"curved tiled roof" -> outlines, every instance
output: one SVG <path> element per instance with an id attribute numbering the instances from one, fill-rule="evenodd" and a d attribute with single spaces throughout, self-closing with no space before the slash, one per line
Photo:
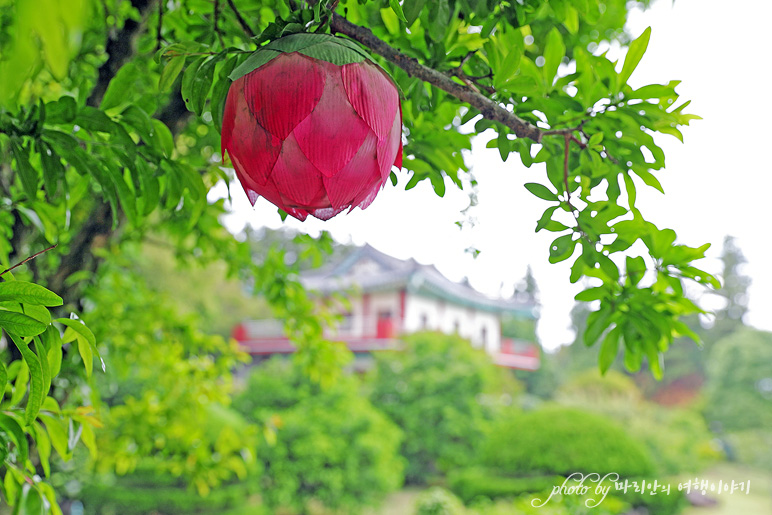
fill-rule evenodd
<path id="1" fill-rule="evenodd" d="M 332 263 L 320 269 L 301 274 L 301 280 L 306 288 L 326 293 L 338 292 L 353 289 L 364 293 L 405 289 L 414 294 L 439 298 L 448 302 L 487 311 L 506 313 L 515 313 L 530 318 L 535 318 L 535 305 L 512 299 L 497 299 L 489 297 L 472 288 L 467 282 L 457 283 L 446 278 L 432 265 L 422 265 L 413 259 L 401 260 L 383 253 L 368 245 L 360 247 L 338 263 Z"/>

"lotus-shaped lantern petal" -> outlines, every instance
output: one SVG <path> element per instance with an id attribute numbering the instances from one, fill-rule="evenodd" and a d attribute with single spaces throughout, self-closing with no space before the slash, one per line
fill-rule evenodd
<path id="1" fill-rule="evenodd" d="M 353 42 L 323 34 L 294 34 L 269 43 L 253 54 L 230 75 L 233 80 L 224 107 L 221 141 L 223 156 L 227 150 L 239 179 L 252 205 L 260 195 L 297 219 L 304 220 L 309 214 L 324 221 L 353 207 L 367 208 L 384 185 L 393 166 L 401 167 L 402 155 L 401 133 L 402 119 L 398 90 L 391 78 Z"/>

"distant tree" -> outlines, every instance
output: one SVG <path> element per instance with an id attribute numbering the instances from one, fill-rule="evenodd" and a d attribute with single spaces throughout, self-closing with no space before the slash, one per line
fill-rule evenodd
<path id="1" fill-rule="evenodd" d="M 520 315 L 514 315 L 504 314 L 502 317 L 501 328 L 502 336 L 510 338 L 520 339 L 532 342 L 537 342 L 537 338 L 536 329 L 538 321 L 538 314 L 539 302 L 538 298 L 539 290 L 535 278 L 529 265 L 523 278 L 516 286 L 511 299 L 533 305 L 535 318 L 525 318 Z"/>
<path id="2" fill-rule="evenodd" d="M 725 305 L 715 311 L 715 319 L 712 325 L 701 332 L 707 349 L 714 343 L 744 326 L 744 318 L 748 310 L 748 303 L 749 299 L 748 290 L 752 280 L 742 272 L 742 267 L 747 261 L 741 250 L 732 236 L 725 236 L 721 255 L 722 267 L 721 277 L 722 288 L 712 293 L 723 298 Z"/>
<path id="3" fill-rule="evenodd" d="M 742 329 L 716 342 L 710 352 L 707 369 L 706 400 L 705 413 L 708 420 L 718 423 L 723 430 L 728 431 L 755 429 L 769 429 L 772 425 L 772 333 L 748 329 Z"/>
<path id="4" fill-rule="evenodd" d="M 411 335 L 405 339 L 404 351 L 382 352 L 377 355 L 371 386 L 371 397 L 373 404 L 384 412 L 406 433 L 401 452 L 407 460 L 406 481 L 412 483 L 424 483 L 432 477 L 457 467 L 467 465 L 473 460 L 485 430 L 493 415 L 490 404 L 481 402 L 487 393 L 506 390 L 506 372 L 492 364 L 489 356 L 482 350 L 473 348 L 468 341 L 457 336 L 426 332 Z"/>

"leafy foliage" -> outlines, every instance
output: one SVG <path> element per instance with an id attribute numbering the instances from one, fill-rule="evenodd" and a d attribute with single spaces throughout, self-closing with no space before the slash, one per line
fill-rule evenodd
<path id="1" fill-rule="evenodd" d="M 179 315 L 168 300 L 148 289 L 132 271 L 132 260 L 123 261 L 116 258 L 103 265 L 98 288 L 87 290 L 86 297 L 95 307 L 89 314 L 93 329 L 108 350 L 109 372 L 99 383 L 99 391 L 110 392 L 103 405 L 105 428 L 97 434 L 101 457 L 95 464 L 97 472 L 124 475 L 138 469 L 181 478 L 194 485 L 202 496 L 225 481 L 245 478 L 254 461 L 257 429 L 227 410 L 232 389 L 230 370 L 246 359 L 233 341 L 227 342 L 220 337 L 202 333 L 190 316 Z"/>
<path id="2" fill-rule="evenodd" d="M 484 444 L 481 456 L 482 464 L 512 476 L 556 474 L 569 475 L 575 472 L 604 474 L 614 472 L 623 477 L 644 476 L 652 473 L 654 469 L 651 456 L 641 444 L 628 435 L 621 425 L 605 417 L 565 407 L 549 406 L 530 412 L 514 412 L 496 422 Z"/>
<path id="3" fill-rule="evenodd" d="M 6 282 L 0 282 L 0 329 L 5 332 L 5 345 L 13 344 L 20 357 L 7 363 L 5 354 L 0 361 L 0 399 L 3 411 L 0 415 L 0 456 L 4 470 L 2 492 L 7 503 L 18 511 L 33 513 L 46 509 L 54 513 L 60 513 L 53 486 L 37 474 L 37 465 L 41 467 L 45 478 L 50 478 L 53 450 L 62 460 L 69 460 L 78 441 L 82 440 L 92 453 L 96 453 L 94 428 L 103 424 L 95 417 L 93 407 L 62 408 L 59 401 L 50 395 L 52 382 L 59 376 L 66 347 L 71 347 L 70 342 L 76 341 L 87 375 L 91 373 L 94 355 L 99 356 L 91 330 L 78 319 L 52 318 L 49 308 L 62 305 L 62 298 L 38 284 L 16 280 L 8 270 L 3 275 Z M 28 434 L 35 445 L 30 449 Z"/>
<path id="4" fill-rule="evenodd" d="M 707 374 L 705 415 L 707 419 L 718 423 L 723 430 L 730 431 L 769 428 L 772 424 L 772 333 L 743 329 L 715 343 L 709 361 Z"/>
<path id="5" fill-rule="evenodd" d="M 209 403 L 227 404 L 227 394 L 212 387 L 221 365 L 208 363 L 206 355 L 234 355 L 221 343 L 190 329 L 193 317 L 181 317 L 156 303 L 151 290 L 123 282 L 118 272 L 98 270 L 106 257 L 153 235 L 170 242 L 178 256 L 206 263 L 223 259 L 228 275 L 247 282 L 249 289 L 262 295 L 301 352 L 296 359 L 317 381 L 330 382 L 350 356 L 341 345 L 325 344 L 322 332 L 330 317 L 320 312 L 296 280 L 297 264 L 287 264 L 284 250 L 268 248 L 256 260 L 249 243 L 233 240 L 220 223 L 224 202 L 208 196 L 217 183 L 234 181 L 217 150 L 223 105 L 232 73 L 253 51 L 284 33 L 306 28 L 326 32 L 335 22 L 324 1 L 299 6 L 289 0 L 236 0 L 232 2 L 154 2 L 147 0 L 4 2 L 0 18 L 0 262 L 5 267 L 57 242 L 56 250 L 37 257 L 24 280 L 60 294 L 63 307 L 40 305 L 16 308 L 24 293 L 2 302 L 0 325 L 16 337 L 7 361 L 8 421 L 3 427 L 6 498 L 36 506 L 42 491 L 55 512 L 55 499 L 43 482 L 18 488 L 28 467 L 24 432 L 29 433 L 45 467 L 45 432 L 32 429 L 42 417 L 53 448 L 64 458 L 77 434 L 92 448 L 90 397 L 112 396 L 91 378 L 98 340 L 80 322 L 58 316 L 72 311 L 97 317 L 103 352 L 116 377 L 153 357 L 165 381 L 174 369 L 154 345 L 144 357 L 128 351 L 133 336 L 109 331 L 106 315 L 152 342 L 151 326 L 170 338 L 170 355 L 180 359 L 184 370 L 205 376 L 192 392 L 204 391 Z M 390 70 L 404 94 L 403 104 L 407 189 L 426 179 L 441 197 L 447 185 L 475 186 L 464 157 L 473 137 L 486 133 L 504 161 L 514 154 L 528 167 L 536 166 L 543 175 L 526 188 L 547 203 L 536 229 L 557 233 L 550 247 L 550 262 L 572 261 L 570 281 L 588 278 L 592 286 L 577 297 L 593 306 L 583 338 L 588 345 L 600 341 L 600 367 L 606 371 L 623 350 L 625 366 L 635 370 L 646 360 L 655 377 L 661 375 L 661 357 L 675 337 L 695 335 L 678 317 L 701 312 L 682 292 L 689 281 L 717 287 L 715 279 L 694 266 L 708 247 L 677 244 L 676 232 L 650 224 L 635 205 L 637 187 L 661 188 L 657 176 L 665 163 L 658 139 L 664 134 L 683 139 L 680 129 L 694 118 L 678 100 L 677 81 L 639 86 L 628 84 L 651 36 L 648 30 L 634 39 L 622 28 L 630 5 L 624 0 L 489 2 L 480 0 L 396 1 L 341 0 L 336 7 L 351 22 L 367 28 L 393 48 L 461 86 L 463 100 L 390 64 L 372 47 L 373 58 Z M 135 411 L 108 411 L 113 420 L 132 421 L 134 433 L 154 461 L 158 455 L 138 421 L 153 420 L 155 403 L 141 384 L 123 398 L 136 400 Z M 177 462 L 189 449 L 173 448 L 175 470 L 204 490 L 224 479 L 206 459 L 189 468 Z M 516 130 L 476 106 L 504 106 L 520 122 L 537 128 L 535 140 L 515 137 Z M 459 411 L 461 431 L 476 431 L 479 409 L 469 402 Z M 604 40 L 628 45 L 626 57 L 618 64 L 597 49 Z M 311 255 L 331 246 L 328 235 L 315 240 L 306 236 L 302 245 Z M 127 288 L 127 300 L 100 290 L 103 281 Z M 52 398 L 67 401 L 54 410 L 45 391 L 56 370 L 66 377 L 53 381 Z M 469 450 L 437 457 L 438 463 L 463 461 Z M 161 321 L 141 307 L 148 298 L 159 308 Z M 181 411 L 192 409 L 188 397 L 178 396 Z M 129 317 L 111 304 L 136 307 Z M 62 370 L 57 369 L 60 339 L 64 353 Z M 118 457 L 114 444 L 106 444 L 106 456 Z M 140 458 L 127 455 L 126 471 Z M 80 359 L 86 374 L 69 366 Z"/>
<path id="6" fill-rule="evenodd" d="M 403 479 L 403 462 L 398 453 L 402 435 L 397 427 L 358 393 L 357 381 L 353 378 L 343 378 L 333 387 L 323 390 L 301 373 L 298 367 L 276 358 L 267 366 L 256 369 L 250 377 L 249 385 L 236 401 L 236 405 L 247 416 L 264 424 L 266 443 L 258 449 L 258 459 L 263 469 L 259 484 L 264 504 L 276 509 L 283 507 L 302 511 L 317 502 L 330 509 L 354 510 L 377 499 L 383 494 L 400 487 Z"/>
<path id="7" fill-rule="evenodd" d="M 516 386 L 501 379 L 504 372 L 493 365 L 484 351 L 472 348 L 469 342 L 459 337 L 435 333 L 419 333 L 405 338 L 405 350 L 377 354 L 371 386 L 371 398 L 374 405 L 386 413 L 405 433 L 406 437 L 402 447 L 402 454 L 407 460 L 406 478 L 408 482 L 423 483 L 438 473 L 471 463 L 479 449 L 479 443 L 495 409 L 490 403 L 484 404 L 485 394 L 508 392 L 514 393 Z"/>
<path id="8" fill-rule="evenodd" d="M 720 451 L 716 449 L 706 423 L 696 410 L 685 408 L 667 408 L 644 400 L 632 379 L 616 371 L 611 371 L 601 378 L 595 370 L 588 370 L 563 384 L 555 397 L 557 401 L 564 405 L 608 416 L 625 427 L 629 436 L 645 446 L 658 474 L 670 475 L 698 472 L 722 456 Z"/>

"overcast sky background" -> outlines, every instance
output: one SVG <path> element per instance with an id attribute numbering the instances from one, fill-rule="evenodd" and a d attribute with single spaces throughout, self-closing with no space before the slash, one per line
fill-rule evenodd
<path id="1" fill-rule="evenodd" d="M 753 279 L 747 322 L 761 329 L 772 330 L 772 271 L 769 254 L 772 244 L 772 140 L 772 104 L 769 99 L 769 38 L 772 3 L 766 0 L 743 0 L 729 4 L 715 0 L 658 0 L 648 12 L 633 12 L 627 27 L 635 38 L 648 26 L 652 27 L 651 41 L 645 56 L 631 78 L 632 86 L 680 80 L 680 100 L 693 100 L 687 111 L 704 117 L 683 129 L 685 144 L 669 136 L 660 136 L 657 143 L 665 149 L 667 169 L 656 173 L 666 192 L 665 196 L 640 184 L 637 206 L 656 226 L 676 229 L 679 243 L 695 246 L 708 242 L 713 244 L 701 266 L 714 273 L 720 270 L 718 259 L 725 234 L 735 236 L 749 263 L 742 270 Z M 488 295 L 510 295 L 530 264 L 541 292 L 541 316 L 537 334 L 547 350 L 573 341 L 569 313 L 580 286 L 569 284 L 569 261 L 551 266 L 546 259 L 553 233 L 534 233 L 535 223 L 548 204 L 532 196 L 522 185 L 527 182 L 546 182 L 544 168 L 538 165 L 526 170 L 515 155 L 503 164 L 496 149 L 484 149 L 488 136 L 478 138 L 467 161 L 479 182 L 478 205 L 467 213 L 476 219 L 476 226 L 460 230 L 454 222 L 467 218 L 460 212 L 470 204 L 467 193 L 457 190 L 449 181 L 445 198 L 436 197 L 427 180 L 408 192 L 403 189 L 409 177 L 403 172 L 397 187 L 387 186 L 369 208 L 323 222 L 310 218 L 302 223 L 290 217 L 282 224 L 275 207 L 261 198 L 253 210 L 241 189 L 233 187 L 234 213 L 225 221 L 232 232 L 242 229 L 246 223 L 277 229 L 283 225 L 314 234 L 325 228 L 338 241 L 360 245 L 367 243 L 395 257 L 433 264 L 452 281 L 468 277 L 472 285 Z M 476 260 L 464 250 L 471 246 L 481 251 Z M 704 296 L 703 304 L 710 307 L 709 296 Z"/>

